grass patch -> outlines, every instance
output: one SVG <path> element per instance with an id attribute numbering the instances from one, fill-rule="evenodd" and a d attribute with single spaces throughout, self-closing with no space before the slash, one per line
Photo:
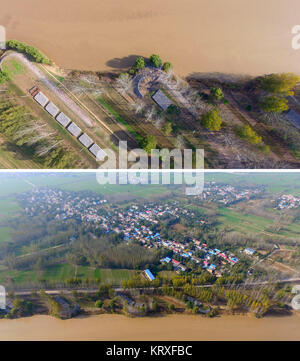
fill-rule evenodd
<path id="1" fill-rule="evenodd" d="M 121 285 L 123 281 L 127 281 L 134 276 L 136 272 L 135 270 L 117 269 L 96 269 L 94 274 L 96 279 L 100 280 L 100 282 L 104 284 Z"/>
<path id="2" fill-rule="evenodd" d="M 4 243 L 10 241 L 11 237 L 11 228 L 7 227 L 0 227 L 0 243 Z"/>
<path id="3" fill-rule="evenodd" d="M 128 131 L 140 142 L 142 141 L 142 137 L 137 133 L 134 130 L 116 111 L 108 104 L 101 98 L 97 98 L 100 104 L 102 104 L 106 109 L 110 111 L 110 112 L 115 118 L 118 121 L 125 126 Z"/>

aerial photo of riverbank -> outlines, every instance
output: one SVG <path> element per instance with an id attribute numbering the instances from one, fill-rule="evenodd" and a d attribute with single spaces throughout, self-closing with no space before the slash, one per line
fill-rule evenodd
<path id="1" fill-rule="evenodd" d="M 233 0 L 212 2 L 192 0 L 185 1 L 169 0 L 161 4 L 156 1 L 88 1 L 81 5 L 68 0 L 60 1 L 58 7 L 31 0 L 22 5 L 14 0 L 6 3 L 0 22 L 6 33 L 6 49 L 0 50 L 0 105 L 1 109 L 0 136 L 0 167 L 5 168 L 103 168 L 119 168 L 119 164 L 104 161 L 112 151 L 118 159 L 120 142 L 126 142 L 127 150 L 133 160 L 137 149 L 143 149 L 145 156 L 144 167 L 150 167 L 151 150 L 204 150 L 204 160 L 200 168 L 238 169 L 251 168 L 300 169 L 300 94 L 299 51 L 297 47 L 297 15 L 300 5 L 294 0 L 287 6 L 283 0 L 258 2 Z M 194 157 L 191 166 L 197 167 Z M 122 163 L 122 167 L 128 167 L 129 163 Z"/>

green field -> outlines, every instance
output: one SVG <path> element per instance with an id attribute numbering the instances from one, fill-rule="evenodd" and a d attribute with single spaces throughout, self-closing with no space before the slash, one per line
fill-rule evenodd
<path id="1" fill-rule="evenodd" d="M 227 208 L 219 208 L 218 213 L 219 214 L 218 221 L 222 224 L 218 227 L 221 228 L 228 226 L 234 230 L 243 233 L 266 233 L 270 235 L 272 234 L 267 230 L 270 226 L 274 224 L 274 221 L 265 217 L 262 217 L 249 214 L 241 214 L 240 212 Z M 296 224 L 290 224 L 286 226 L 284 230 L 281 230 L 278 234 L 274 234 L 274 236 L 278 235 L 290 238 L 294 238 L 296 239 L 300 237 L 300 223 Z"/>
<path id="2" fill-rule="evenodd" d="M 289 193 L 299 197 L 300 193 L 300 173 L 285 173 L 281 172 L 267 173 L 248 173 L 248 174 L 240 172 L 238 173 L 205 173 L 205 181 L 214 181 L 226 183 L 229 183 L 233 185 L 265 185 L 268 192 L 275 193 Z"/>
<path id="3" fill-rule="evenodd" d="M 50 266 L 46 269 L 41 271 L 34 270 L 22 271 L 8 271 L 0 270 L 0 283 L 5 284 L 11 280 L 18 285 L 25 285 L 32 282 L 37 282 L 42 279 L 45 280 L 59 283 L 75 277 L 80 278 L 84 280 L 89 279 L 90 281 L 97 279 L 103 284 L 122 285 L 122 281 L 127 280 L 134 276 L 137 271 L 122 269 L 97 269 L 92 267 L 82 266 L 75 267 L 74 265 L 66 264 L 59 264 Z"/>
<path id="4" fill-rule="evenodd" d="M 9 76 L 10 79 L 12 79 L 17 75 L 26 72 L 26 70 L 25 66 L 15 59 L 5 59 L 4 61 L 3 70 L 7 72 Z"/>
<path id="5" fill-rule="evenodd" d="M 8 197 L 10 198 L 6 198 L 0 199 L 0 221 L 11 217 L 17 214 L 21 209 L 17 202 L 16 201 L 13 197 Z"/>
<path id="6" fill-rule="evenodd" d="M 126 281 L 133 277 L 136 272 L 136 271 L 132 270 L 120 269 L 96 269 L 94 274 L 96 278 L 100 280 L 100 282 L 104 284 L 121 285 L 123 281 Z"/>
<path id="7" fill-rule="evenodd" d="M 0 243 L 10 241 L 11 237 L 10 238 L 11 233 L 11 229 L 8 227 L 0 227 Z"/>

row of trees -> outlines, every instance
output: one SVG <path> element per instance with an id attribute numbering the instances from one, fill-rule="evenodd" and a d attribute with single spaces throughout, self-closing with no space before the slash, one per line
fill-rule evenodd
<path id="1" fill-rule="evenodd" d="M 75 166 L 74 157 L 71 153 L 64 149 L 56 147 L 56 145 L 59 141 L 49 134 L 38 128 L 42 128 L 32 122 L 29 110 L 23 106 L 14 105 L 8 101 L 4 101 L 0 103 L 0 132 L 11 141 L 19 147 L 22 147 L 22 151 L 26 154 L 30 154 L 34 159 L 36 161 L 46 168 L 71 168 Z"/>
<path id="2" fill-rule="evenodd" d="M 32 46 L 29 45 L 24 42 L 22 42 L 15 40 L 8 40 L 6 43 L 6 47 L 9 49 L 15 50 L 25 54 L 34 59 L 35 62 L 46 64 L 51 64 L 51 63 L 50 59 L 49 59 L 38 50 Z"/>
<path id="3" fill-rule="evenodd" d="M 257 79 L 258 84 L 261 89 L 270 94 L 263 97 L 259 102 L 260 108 L 265 112 L 270 113 L 268 112 L 280 113 L 284 111 L 288 110 L 288 102 L 285 97 L 294 95 L 294 89 L 297 84 L 300 80 L 299 76 L 292 73 L 281 73 L 277 74 L 272 74 L 266 75 Z"/>
<path id="4" fill-rule="evenodd" d="M 164 71 L 167 72 L 171 70 L 172 68 L 172 64 L 169 62 L 163 62 L 160 56 L 156 54 L 152 54 L 149 59 L 149 64 L 154 67 L 156 68 L 160 68 Z M 138 71 L 146 67 L 146 61 L 144 57 L 141 56 L 136 59 L 135 63 L 128 73 L 133 74 L 134 74 Z"/>

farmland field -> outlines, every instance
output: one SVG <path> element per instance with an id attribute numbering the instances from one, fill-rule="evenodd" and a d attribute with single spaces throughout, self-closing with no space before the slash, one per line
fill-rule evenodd
<path id="1" fill-rule="evenodd" d="M 244 233 L 266 233 L 285 237 L 294 238 L 296 239 L 300 237 L 300 224 L 298 223 L 289 224 L 285 226 L 284 230 L 279 231 L 276 235 L 268 231 L 268 227 L 274 224 L 274 221 L 265 217 L 252 215 L 253 214 L 241 214 L 241 213 L 228 208 L 219 208 L 218 213 L 219 214 L 218 221 L 222 224 L 218 227 L 222 228 L 228 226 L 234 230 Z"/>
<path id="2" fill-rule="evenodd" d="M 0 270 L 0 282 L 4 284 L 10 280 L 14 280 L 17 285 L 24 285 L 41 280 L 56 282 L 60 283 L 72 278 L 77 277 L 83 280 L 89 279 L 90 281 L 97 279 L 103 284 L 122 285 L 122 281 L 127 280 L 134 276 L 137 271 L 122 269 L 98 269 L 92 267 L 82 266 L 75 267 L 75 266 L 68 264 L 58 264 L 47 267 L 44 271 L 35 270 L 21 271 L 8 271 Z"/>
<path id="3" fill-rule="evenodd" d="M 0 227 L 0 243 L 9 241 L 10 239 L 11 229 L 8 227 Z"/>

